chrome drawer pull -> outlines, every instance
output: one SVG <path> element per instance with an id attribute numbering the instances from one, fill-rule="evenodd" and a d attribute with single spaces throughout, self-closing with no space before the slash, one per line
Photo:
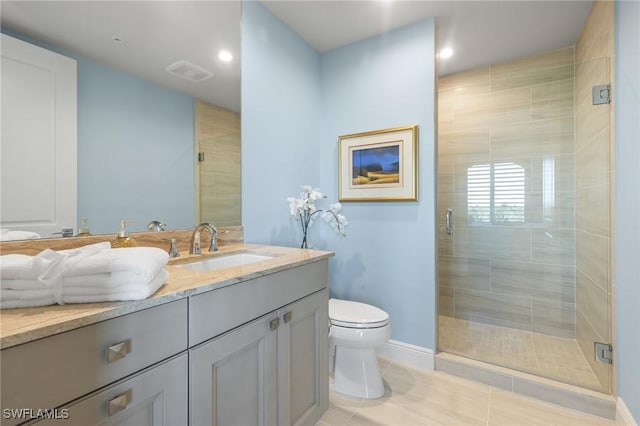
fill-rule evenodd
<path id="1" fill-rule="evenodd" d="M 283 317 L 285 323 L 289 323 L 291 321 L 292 317 L 292 311 L 288 311 L 290 312 L 285 313 Z"/>
<path id="2" fill-rule="evenodd" d="M 131 338 L 111 346 L 107 350 L 107 362 L 109 363 L 114 362 L 125 357 L 125 356 L 131 352 Z"/>
<path id="3" fill-rule="evenodd" d="M 270 330 L 274 331 L 275 330 L 279 327 L 279 318 L 275 318 L 269 322 L 269 326 Z"/>
<path id="4" fill-rule="evenodd" d="M 130 389 L 108 401 L 108 416 L 110 417 L 126 409 L 128 405 L 132 399 L 132 390 Z"/>

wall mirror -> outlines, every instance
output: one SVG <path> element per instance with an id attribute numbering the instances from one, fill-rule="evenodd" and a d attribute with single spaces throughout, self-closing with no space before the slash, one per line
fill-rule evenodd
<path id="1" fill-rule="evenodd" d="M 73 226 L 75 234 L 84 218 L 92 234 L 116 233 L 120 219 L 131 221 L 127 228 L 131 231 L 144 231 L 151 220 L 167 223 L 167 229 L 189 229 L 198 221 L 210 221 L 219 226 L 240 225 L 240 70 L 241 2 L 180 1 L 88 2 L 66 1 L 3 1 L 1 23 L 3 34 L 26 41 L 77 60 L 77 218 Z M 224 49 L 232 56 L 231 62 L 219 55 Z M 9 182 L 13 177 L 2 175 L 3 181 Z"/>

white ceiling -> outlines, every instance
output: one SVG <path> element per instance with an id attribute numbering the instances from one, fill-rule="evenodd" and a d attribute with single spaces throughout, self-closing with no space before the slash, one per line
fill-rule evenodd
<path id="1" fill-rule="evenodd" d="M 241 6 L 239 1 L 1 1 L 1 26 L 39 41 L 63 48 L 95 61 L 232 110 L 240 112 L 240 70 Z M 213 77 L 198 83 L 188 81 L 167 72 L 165 67 L 180 60 L 185 60 L 214 73 Z M 220 48 L 231 50 L 237 59 L 230 63 L 223 63 L 216 57 Z M 123 44 L 116 45 L 112 39 L 115 34 L 123 40 Z"/>
<path id="2" fill-rule="evenodd" d="M 239 0 L 219 1 L 2 1 L 0 13 L 2 27 L 39 41 L 63 48 L 98 62 L 235 111 L 240 111 L 240 36 L 241 4 Z M 517 58 L 533 53 L 574 45 L 590 9 L 592 1 L 401 1 L 383 0 L 333 1 L 299 0 L 295 1 L 261 1 L 267 8 L 289 26 L 319 52 L 324 52 L 433 16 L 437 17 L 440 47 L 450 46 L 456 51 L 452 59 L 439 61 L 439 74 L 444 75 Z M 166 72 L 165 67 L 179 60 L 186 60 L 214 73 L 214 77 L 199 83 L 188 82 Z M 225 47 L 236 55 L 236 60 L 229 64 L 217 60 L 217 51 Z M 124 42 L 117 46 L 111 39 L 116 34 Z"/>
<path id="3" fill-rule="evenodd" d="M 437 17 L 439 48 L 449 46 L 455 50 L 454 57 L 439 62 L 439 75 L 445 75 L 523 57 L 530 54 L 570 46 L 575 44 L 590 10 L 592 1 L 432 1 L 395 1 L 389 0 L 367 1 L 319 1 L 313 0 L 283 1 L 263 0 L 263 4 L 319 52 L 324 52 L 431 17 Z"/>

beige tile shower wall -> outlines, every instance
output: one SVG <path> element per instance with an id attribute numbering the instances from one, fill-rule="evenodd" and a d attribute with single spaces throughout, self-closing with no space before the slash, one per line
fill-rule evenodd
<path id="1" fill-rule="evenodd" d="M 196 206 L 199 222 L 210 222 L 218 226 L 232 226 L 241 224 L 241 127 L 240 114 L 212 104 L 197 100 L 195 106 L 195 125 L 196 151 L 204 154 L 204 162 L 199 162 L 197 166 L 196 179 Z"/>
<path id="2" fill-rule="evenodd" d="M 612 293 L 611 261 L 612 257 L 611 248 L 612 242 L 610 202 L 612 183 L 612 161 L 613 139 L 611 121 L 611 105 L 592 105 L 592 86 L 612 83 L 613 35 L 613 2 L 599 1 L 594 4 L 576 46 L 576 95 L 575 99 L 576 117 L 576 275 L 577 339 L 579 345 L 600 383 L 602 390 L 610 391 L 610 366 L 594 361 L 594 341 L 612 343 L 610 310 Z"/>
<path id="3" fill-rule="evenodd" d="M 575 338 L 575 237 L 574 56 L 573 46 L 506 63 L 445 77 L 439 80 L 438 140 L 439 250 L 439 314 L 569 338 Z M 524 170 L 524 223 L 472 223 L 468 216 L 467 171 L 471 166 L 509 162 L 517 164 Z M 449 236 L 445 231 L 445 214 L 447 207 L 453 210 L 454 233 Z"/>

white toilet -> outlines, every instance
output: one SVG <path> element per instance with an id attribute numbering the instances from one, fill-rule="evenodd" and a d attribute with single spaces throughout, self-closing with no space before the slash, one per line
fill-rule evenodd
<path id="1" fill-rule="evenodd" d="M 384 311 L 376 307 L 364 303 L 335 299 L 329 299 L 329 309 L 330 331 L 329 335 L 330 349 L 330 361 L 334 357 L 332 365 L 334 379 L 330 386 L 331 390 L 355 397 L 373 399 L 378 398 L 384 395 L 384 388 L 375 349 L 388 341 L 390 337 L 390 326 L 389 315 Z"/>

